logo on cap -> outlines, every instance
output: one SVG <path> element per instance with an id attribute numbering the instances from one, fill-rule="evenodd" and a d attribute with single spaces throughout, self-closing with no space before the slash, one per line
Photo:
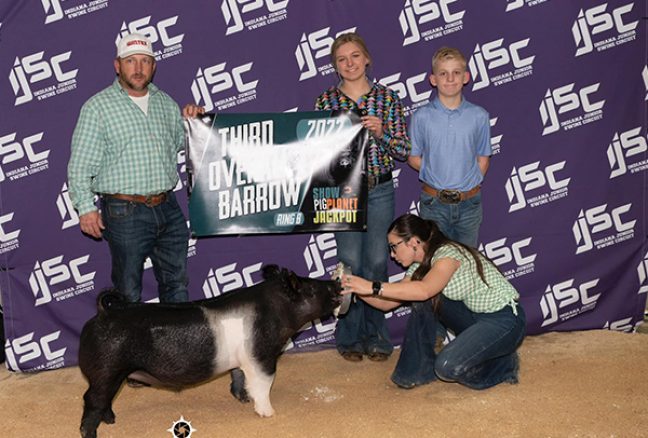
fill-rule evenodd
<path id="1" fill-rule="evenodd" d="M 127 35 L 116 41 L 118 49 L 116 54 L 120 58 L 124 58 L 136 54 L 143 54 L 151 56 L 154 56 L 151 43 L 144 35 L 133 33 Z"/>

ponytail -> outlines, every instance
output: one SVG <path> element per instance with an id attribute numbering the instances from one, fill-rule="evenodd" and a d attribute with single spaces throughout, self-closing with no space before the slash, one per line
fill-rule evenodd
<path id="1" fill-rule="evenodd" d="M 434 221 L 422 219 L 418 216 L 411 214 L 405 214 L 393 221 L 388 230 L 388 233 L 394 233 L 406 241 L 412 238 L 418 239 L 422 243 L 425 251 L 423 259 L 418 267 L 412 275 L 411 280 L 422 280 L 431 268 L 432 260 L 437 250 L 442 246 L 447 245 L 452 246 L 459 250 L 463 253 L 468 252 L 475 262 L 477 271 L 482 281 L 488 286 L 484 273 L 482 258 L 490 261 L 483 256 L 475 249 L 460 242 L 449 239 L 442 233 L 438 226 Z M 440 294 L 432 298 L 432 304 L 435 312 L 438 312 L 440 303 Z"/>

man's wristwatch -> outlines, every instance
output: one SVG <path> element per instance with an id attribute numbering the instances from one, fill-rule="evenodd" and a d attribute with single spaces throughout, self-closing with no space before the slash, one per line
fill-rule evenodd
<path id="1" fill-rule="evenodd" d="M 378 296 L 382 295 L 383 287 L 382 288 L 382 283 L 377 281 L 373 281 L 375 282 L 372 282 L 372 295 L 374 296 Z"/>

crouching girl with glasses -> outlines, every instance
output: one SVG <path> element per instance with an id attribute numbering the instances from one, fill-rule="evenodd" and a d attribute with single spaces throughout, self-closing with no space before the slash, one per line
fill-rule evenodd
<path id="1" fill-rule="evenodd" d="M 457 382 L 474 389 L 484 389 L 504 382 L 517 383 L 519 362 L 516 350 L 524 338 L 526 321 L 524 309 L 518 304 L 519 294 L 492 262 L 474 249 L 445 237 L 434 222 L 425 220 L 415 215 L 408 214 L 398 218 L 390 225 L 387 237 L 391 254 L 395 261 L 409 269 L 403 281 L 395 283 L 373 282 L 354 275 L 343 276 L 345 293 L 355 292 L 364 302 L 386 312 L 408 302 L 412 308 L 398 362 L 390 379 L 398 386 L 407 389 L 428 383 L 438 378 L 444 381 Z M 436 353 L 435 346 L 437 325 L 439 321 L 455 333 L 456 338 Z"/>

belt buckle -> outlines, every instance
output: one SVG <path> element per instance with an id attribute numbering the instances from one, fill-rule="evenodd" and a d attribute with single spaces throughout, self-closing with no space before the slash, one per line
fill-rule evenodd
<path id="1" fill-rule="evenodd" d="M 151 208 L 156 206 L 160 204 L 163 200 L 163 198 L 164 194 L 161 194 L 157 195 L 146 195 L 144 203 L 147 207 Z"/>
<path id="2" fill-rule="evenodd" d="M 440 191 L 438 197 L 441 202 L 447 204 L 458 204 L 461 200 L 461 191 L 457 190 L 444 190 L 446 189 Z"/>

